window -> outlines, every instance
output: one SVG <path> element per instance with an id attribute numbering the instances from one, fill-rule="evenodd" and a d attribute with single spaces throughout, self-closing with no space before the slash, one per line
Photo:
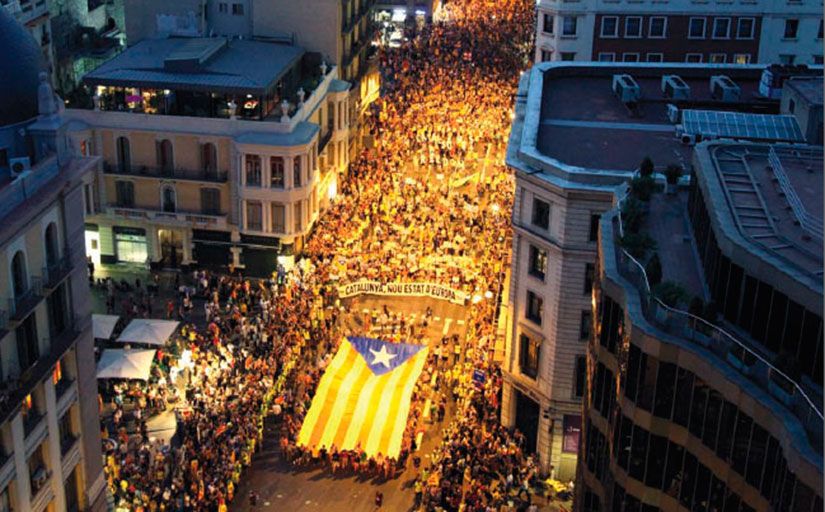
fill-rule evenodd
<path id="1" fill-rule="evenodd" d="M 14 297 L 21 297 L 28 289 L 28 276 L 26 268 L 25 256 L 22 251 L 17 251 L 12 260 L 11 268 L 13 288 Z"/>
<path id="2" fill-rule="evenodd" d="M 601 20 L 601 37 L 606 38 L 614 38 L 618 36 L 618 16 L 604 16 Z"/>
<path id="3" fill-rule="evenodd" d="M 246 185 L 260 187 L 261 185 L 261 158 L 257 155 L 245 155 L 245 171 Z"/>
<path id="4" fill-rule="evenodd" d="M 275 156 L 270 157 L 270 188 L 283 189 L 285 186 L 285 166 L 283 157 Z"/>
<path id="5" fill-rule="evenodd" d="M 158 168 L 165 174 L 172 174 L 174 164 L 173 161 L 173 150 L 172 141 L 165 139 L 156 143 L 156 156 Z"/>
<path id="6" fill-rule="evenodd" d="M 786 39 L 796 39 L 798 35 L 799 19 L 786 19 L 783 38 Z"/>
<path id="7" fill-rule="evenodd" d="M 688 53 L 687 55 L 686 53 L 685 61 L 689 63 L 701 63 L 704 56 L 700 53 Z"/>
<path id="8" fill-rule="evenodd" d="M 225 2 L 220 2 L 218 5 L 219 13 L 225 14 L 228 13 L 228 4 Z"/>
<path id="9" fill-rule="evenodd" d="M 39 348 L 36 324 L 36 315 L 31 314 L 15 329 L 18 360 L 21 370 L 26 370 L 36 363 L 39 357 Z"/>
<path id="10" fill-rule="evenodd" d="M 789 54 L 780 54 L 779 57 L 780 63 L 783 64 L 789 65 L 794 64 L 795 60 L 795 55 Z"/>
<path id="11" fill-rule="evenodd" d="M 750 54 L 734 54 L 733 61 L 734 64 L 746 64 L 750 63 Z"/>
<path id="12" fill-rule="evenodd" d="M 293 160 L 293 187 L 301 187 L 303 182 L 302 181 L 302 174 L 301 157 L 296 155 Z"/>
<path id="13" fill-rule="evenodd" d="M 277 233 L 286 233 L 285 212 L 285 206 L 282 204 L 272 203 L 271 207 L 272 225 L 272 232 Z"/>
<path id="14" fill-rule="evenodd" d="M 623 61 L 626 62 L 639 62 L 640 57 L 639 53 L 624 53 L 623 56 Z"/>
<path id="15" fill-rule="evenodd" d="M 117 206 L 128 208 L 134 207 L 134 184 L 130 181 L 119 180 L 115 182 L 116 190 L 116 202 Z"/>
<path id="16" fill-rule="evenodd" d="M 737 21 L 737 39 L 753 39 L 754 36 L 755 20 L 754 18 L 739 18 Z"/>
<path id="17" fill-rule="evenodd" d="M 650 38 L 661 39 L 666 38 L 667 22 L 667 18 L 663 16 L 651 16 L 649 22 L 649 30 L 648 37 Z"/>
<path id="18" fill-rule="evenodd" d="M 540 296 L 533 292 L 528 290 L 527 295 L 527 302 L 526 317 L 538 325 L 542 325 L 543 307 L 543 300 Z"/>
<path id="19" fill-rule="evenodd" d="M 593 282 L 594 278 L 595 270 L 594 264 L 590 263 L 586 263 L 585 273 L 584 290 L 584 294 L 589 295 L 592 293 Z"/>
<path id="20" fill-rule="evenodd" d="M 529 274 L 544 281 L 547 262 L 547 252 L 531 244 L 529 247 Z"/>
<path id="21" fill-rule="evenodd" d="M 203 188 L 200 190 L 201 200 L 201 212 L 208 215 L 220 215 L 220 190 L 216 188 Z"/>
<path id="22" fill-rule="evenodd" d="M 823 55 L 813 55 L 812 59 L 813 63 L 819 65 L 823 64 Z"/>
<path id="23" fill-rule="evenodd" d="M 543 62 L 547 62 L 552 61 L 553 51 L 551 50 L 546 50 L 542 49 L 541 52 L 541 61 Z"/>
<path id="24" fill-rule="evenodd" d="M 625 32 L 624 34 L 625 38 L 640 38 L 642 35 L 642 18 L 637 16 L 630 16 L 625 18 Z"/>
<path id="25" fill-rule="evenodd" d="M 211 143 L 205 143 L 201 145 L 201 169 L 206 176 L 213 177 L 217 177 L 217 152 L 215 144 Z"/>
<path id="26" fill-rule="evenodd" d="M 695 17 L 689 19 L 689 30 L 688 39 L 704 39 L 705 35 L 706 19 L 699 17 Z"/>
<path id="27" fill-rule="evenodd" d="M 543 14 L 543 31 L 545 34 L 554 35 L 554 16 L 550 14 Z"/>
<path id="28" fill-rule="evenodd" d="M 176 210 L 176 193 L 174 187 L 170 185 L 164 185 L 161 190 L 161 209 L 163 212 L 174 213 Z"/>
<path id="29" fill-rule="evenodd" d="M 561 52 L 560 55 L 560 60 L 563 61 L 574 61 L 576 53 L 574 52 Z"/>
<path id="30" fill-rule="evenodd" d="M 615 61 L 615 53 L 609 52 L 600 52 L 598 55 L 598 61 L 603 62 L 611 62 Z"/>
<path id="31" fill-rule="evenodd" d="M 663 54 L 661 53 L 647 53 L 646 56 L 646 61 L 649 62 L 663 62 Z"/>
<path id="32" fill-rule="evenodd" d="M 531 223 L 534 226 L 545 230 L 549 230 L 550 210 L 550 204 L 540 199 L 534 197 Z"/>
<path id="33" fill-rule="evenodd" d="M 58 262 L 58 259 L 60 255 L 56 223 L 52 222 L 47 227 L 44 236 L 44 242 L 46 261 L 47 265 L 51 266 Z"/>
<path id="34" fill-rule="evenodd" d="M 823 38 L 823 21 L 821 18 L 819 21 L 817 35 L 817 39 L 822 40 Z"/>
<path id="35" fill-rule="evenodd" d="M 32 497 L 34 497 L 47 482 L 48 480 L 48 475 L 47 470 L 42 453 L 43 448 L 42 445 L 35 449 L 28 461 L 28 466 L 30 481 L 30 485 Z"/>
<path id="36" fill-rule="evenodd" d="M 246 227 L 248 230 L 261 231 L 263 228 L 261 202 L 247 202 L 246 211 Z"/>
<path id="37" fill-rule="evenodd" d="M 233 3 L 232 6 L 232 14 L 235 15 L 243 15 L 244 13 L 244 5 L 240 3 Z"/>
<path id="38" fill-rule="evenodd" d="M 581 398 L 584 394 L 586 387 L 586 360 L 585 356 L 576 356 L 575 365 L 574 395 L 577 398 Z"/>
<path id="39" fill-rule="evenodd" d="M 573 16 L 564 16 L 563 19 L 562 36 L 577 36 L 577 17 Z"/>
<path id="40" fill-rule="evenodd" d="M 712 63 L 725 63 L 726 61 L 726 54 L 722 53 L 712 53 L 711 55 L 710 53 L 710 58 L 709 62 Z"/>
<path id="41" fill-rule="evenodd" d="M 68 412 L 59 420 L 59 429 L 58 431 L 61 450 L 61 454 L 66 454 L 73 445 L 76 437 L 71 426 L 71 420 L 70 413 Z"/>
<path id="42" fill-rule="evenodd" d="M 713 39 L 728 39 L 730 36 L 730 18 L 714 18 Z"/>
<path id="43" fill-rule="evenodd" d="M 294 232 L 300 232 L 302 228 L 303 223 L 302 222 L 302 202 L 300 201 L 295 202 L 293 207 L 294 211 Z"/>
<path id="44" fill-rule="evenodd" d="M 580 339 L 585 341 L 590 338 L 592 322 L 592 314 L 590 310 L 581 310 L 580 327 Z"/>
<path id="45" fill-rule="evenodd" d="M 534 379 L 537 377 L 538 373 L 540 353 L 540 342 L 532 339 L 528 335 L 521 334 L 520 339 L 520 369 L 521 373 Z"/>
<path id="46" fill-rule="evenodd" d="M 91 215 L 95 213 L 94 203 L 93 186 L 92 184 L 84 184 L 83 193 L 84 199 L 84 203 L 85 211 L 86 215 Z"/>
<path id="47" fill-rule="evenodd" d="M 118 171 L 128 173 L 131 169 L 130 144 L 128 138 L 120 136 L 122 137 L 118 137 L 116 146 Z"/>

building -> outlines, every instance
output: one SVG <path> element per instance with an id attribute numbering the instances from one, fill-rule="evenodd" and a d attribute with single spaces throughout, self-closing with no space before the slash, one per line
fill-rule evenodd
<path id="1" fill-rule="evenodd" d="M 22 24 L 40 44 L 47 68 L 51 72 L 53 84 L 63 97 L 74 99 L 81 77 L 96 66 L 117 54 L 123 46 L 123 34 L 121 30 L 124 25 L 122 0 L 10 0 L 2 2 L 5 9 Z"/>
<path id="2" fill-rule="evenodd" d="M 511 325 L 506 337 L 502 407 L 502 423 L 524 431 L 529 449 L 536 451 L 542 468 L 561 480 L 574 478 L 581 430 L 581 409 L 588 385 L 587 345 L 593 331 L 593 289 L 598 279 L 597 264 L 598 233 L 602 215 L 614 207 L 619 188 L 629 181 L 644 158 L 649 157 L 660 174 L 670 164 L 689 170 L 692 161 L 693 143 L 702 138 L 693 128 L 702 112 L 719 110 L 778 114 L 792 76 L 821 72 L 802 68 L 685 64 L 620 64 L 563 62 L 540 64 L 524 75 L 520 85 L 506 161 L 516 174 L 516 189 L 512 223 L 514 232 L 509 314 Z M 786 142 L 805 141 L 800 126 L 806 124 L 798 114 L 782 116 L 782 120 L 797 130 Z"/>
<path id="3" fill-rule="evenodd" d="M 126 0 L 127 35 L 130 45 L 148 38 L 168 36 L 220 36 L 249 38 L 293 44 L 319 54 L 330 67 L 335 66 L 338 70 L 338 78 L 351 83 L 348 118 L 351 125 L 350 151 L 352 155 L 365 135 L 359 122 L 369 104 L 379 97 L 380 89 L 380 78 L 374 57 L 375 49 L 372 44 L 376 31 L 372 11 L 375 0 L 240 0 L 228 1 L 206 0 L 186 0 L 179 2 L 166 2 L 159 0 Z"/>
<path id="4" fill-rule="evenodd" d="M 583 2 L 561 2 L 557 0 L 538 0 L 536 61 L 586 61 L 748 63 L 823 64 L 823 26 L 822 3 L 812 0 L 776 2 L 770 0 L 701 2 L 684 0 L 656 2 L 605 0 L 587 0 Z"/>
<path id="5" fill-rule="evenodd" d="M 374 8 L 376 19 L 401 25 L 413 23 L 422 24 L 432 21 L 434 17 L 439 11 L 442 2 L 439 0 L 378 0 Z"/>
<path id="6" fill-rule="evenodd" d="M 87 250 L 94 261 L 178 268 L 189 265 L 242 268 L 252 275 L 267 275 L 275 269 L 278 255 L 287 263 L 299 251 L 321 213 L 336 195 L 339 175 L 347 169 L 349 83 L 337 79 L 337 68 L 325 66 L 320 57 L 295 46 L 245 39 L 172 37 L 139 42 L 83 78 L 96 92 L 96 109 L 67 111 L 72 142 L 81 153 L 103 156 L 102 170 L 95 177 L 96 201 L 86 227 Z"/>
<path id="7" fill-rule="evenodd" d="M 89 199 L 90 172 L 98 160 L 74 156 L 66 144 L 65 124 L 59 111 L 61 102 L 49 85 L 39 44 L 6 12 L 0 9 L 0 47 L 5 49 L 0 59 L 0 151 L 0 261 L 3 267 L 0 283 L 0 356 L 0 510 L 52 511 L 105 510 L 105 499 L 91 320 L 91 302 L 88 289 L 82 234 L 84 207 Z"/>

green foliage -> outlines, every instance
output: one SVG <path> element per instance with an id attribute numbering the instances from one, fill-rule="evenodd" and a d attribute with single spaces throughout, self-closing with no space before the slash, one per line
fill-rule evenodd
<path id="1" fill-rule="evenodd" d="M 648 252 L 656 249 L 656 242 L 648 235 L 644 233 L 626 233 L 620 242 L 622 247 L 633 257 L 638 260 L 643 259 Z"/>
<path id="2" fill-rule="evenodd" d="M 688 299 L 688 295 L 684 288 L 679 284 L 672 281 L 664 281 L 655 286 L 652 293 L 660 300 L 669 307 L 676 308 L 685 303 Z"/>
<path id="3" fill-rule="evenodd" d="M 661 282 L 662 278 L 662 269 L 660 260 L 658 253 L 654 253 L 648 262 L 645 267 L 645 271 L 650 285 L 655 286 Z"/>
<path id="4" fill-rule="evenodd" d="M 637 233 L 644 217 L 644 210 L 642 205 L 639 200 L 633 197 L 630 197 L 623 203 L 621 215 L 625 233 Z"/>
<path id="5" fill-rule="evenodd" d="M 630 183 L 630 188 L 632 196 L 643 202 L 649 201 L 655 188 L 655 182 L 652 176 L 639 176 L 632 179 Z"/>
<path id="6" fill-rule="evenodd" d="M 683 172 L 682 167 L 677 164 L 669 164 L 666 168 L 664 173 L 666 178 L 667 183 L 671 185 L 676 185 Z"/>
<path id="7" fill-rule="evenodd" d="M 652 160 L 648 155 L 641 162 L 639 168 L 640 175 L 643 177 L 651 177 L 654 171 L 654 164 Z"/>

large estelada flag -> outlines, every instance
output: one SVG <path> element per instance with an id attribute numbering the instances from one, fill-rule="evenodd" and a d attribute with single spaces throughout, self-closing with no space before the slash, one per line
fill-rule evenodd
<path id="1" fill-rule="evenodd" d="M 403 434 L 407 423 L 413 389 L 427 359 L 427 346 L 401 343 L 390 343 L 373 338 L 348 337 L 343 342 L 321 379 L 298 437 L 298 445 L 314 449 L 336 447 L 340 450 L 349 450 L 360 446 L 369 457 L 378 454 L 395 458 L 399 456 Z"/>

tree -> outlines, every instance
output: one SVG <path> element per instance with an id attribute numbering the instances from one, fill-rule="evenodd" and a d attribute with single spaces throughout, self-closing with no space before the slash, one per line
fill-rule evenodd
<path id="1" fill-rule="evenodd" d="M 644 215 L 643 208 L 639 200 L 634 197 L 629 197 L 623 202 L 621 214 L 625 233 L 636 233 L 639 229 Z"/>
<path id="2" fill-rule="evenodd" d="M 641 161 L 639 168 L 640 175 L 643 177 L 651 177 L 654 171 L 654 164 L 652 160 L 648 155 Z"/>
<path id="3" fill-rule="evenodd" d="M 651 287 L 654 287 L 660 283 L 662 278 L 662 271 L 660 259 L 657 252 L 654 253 L 648 262 L 645 268 L 645 271 L 647 275 L 648 281 Z"/>
<path id="4" fill-rule="evenodd" d="M 630 183 L 631 195 L 641 201 L 646 202 L 650 200 L 655 186 L 655 182 L 652 176 L 639 176 L 633 178 Z"/>
<path id="5" fill-rule="evenodd" d="M 648 235 L 644 233 L 627 233 L 621 240 L 621 246 L 633 257 L 638 260 L 643 259 L 648 252 L 656 249 L 656 242 Z"/>
<path id="6" fill-rule="evenodd" d="M 687 300 L 688 294 L 680 284 L 672 281 L 664 281 L 656 286 L 653 291 L 654 295 L 666 305 L 672 308 L 677 308 Z"/>

